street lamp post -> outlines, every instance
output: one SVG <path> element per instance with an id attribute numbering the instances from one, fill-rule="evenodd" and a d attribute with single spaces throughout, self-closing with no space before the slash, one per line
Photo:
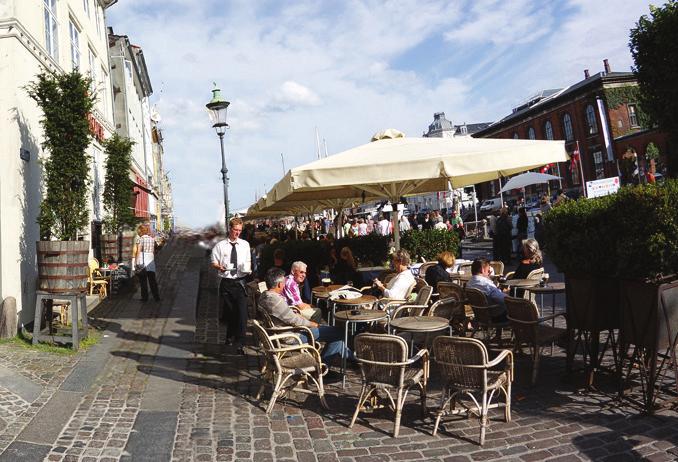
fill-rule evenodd
<path id="1" fill-rule="evenodd" d="M 210 119 L 220 140 L 222 167 L 221 169 L 223 185 L 225 213 L 225 228 L 227 234 L 229 225 L 228 182 L 228 171 L 226 164 L 224 146 L 224 135 L 229 126 L 226 122 L 227 110 L 230 103 L 222 98 L 215 82 L 214 87 L 212 100 L 206 106 L 209 112 Z"/>

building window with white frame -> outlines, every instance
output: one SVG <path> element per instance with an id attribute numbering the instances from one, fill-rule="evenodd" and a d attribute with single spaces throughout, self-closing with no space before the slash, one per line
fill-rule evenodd
<path id="1" fill-rule="evenodd" d="M 635 104 L 628 104 L 627 106 L 629 117 L 629 122 L 631 127 L 639 127 L 638 119 L 637 114 L 637 108 Z"/>
<path id="2" fill-rule="evenodd" d="M 586 108 L 585 115 L 589 134 L 596 134 L 598 131 L 596 118 L 595 111 L 593 106 L 589 104 Z"/>
<path id="3" fill-rule="evenodd" d="M 101 16 L 99 12 L 99 8 L 95 2 L 94 9 L 94 13 L 95 19 L 96 29 L 98 36 L 102 36 L 101 23 Z"/>
<path id="4" fill-rule="evenodd" d="M 100 75 L 101 79 L 99 87 L 100 85 L 100 99 L 102 103 L 103 113 L 105 119 L 109 121 L 109 104 L 108 81 L 108 74 L 106 73 L 106 69 L 102 66 Z"/>
<path id="5" fill-rule="evenodd" d="M 605 177 L 603 158 L 602 152 L 601 151 L 597 151 L 593 153 L 594 164 L 595 168 L 596 179 L 601 179 Z"/>
<path id="6" fill-rule="evenodd" d="M 44 0 L 45 42 L 45 47 L 47 52 L 53 59 L 58 60 L 58 24 L 56 18 L 56 6 L 57 0 Z"/>
<path id="7" fill-rule="evenodd" d="M 535 140 L 536 138 L 536 136 L 535 131 L 533 127 L 529 127 L 528 130 L 528 138 L 531 140 Z"/>
<path id="8" fill-rule="evenodd" d="M 548 140 L 552 140 L 554 139 L 553 134 L 553 128 L 551 123 L 548 119 L 545 123 L 544 127 L 545 137 Z"/>
<path id="9" fill-rule="evenodd" d="M 574 138 L 571 118 L 569 114 L 567 112 L 563 117 L 563 126 L 565 138 L 566 141 L 573 141 Z"/>
<path id="10" fill-rule="evenodd" d="M 90 17 L 90 3 L 89 5 L 90 0 L 83 0 L 83 8 L 87 16 Z"/>
<path id="11" fill-rule="evenodd" d="M 69 23 L 69 27 L 71 50 L 72 68 L 77 70 L 80 66 L 80 55 L 79 38 L 80 32 L 72 20 Z"/>
<path id="12" fill-rule="evenodd" d="M 518 133 L 516 132 L 514 132 L 513 137 L 513 139 L 518 139 L 520 138 Z"/>

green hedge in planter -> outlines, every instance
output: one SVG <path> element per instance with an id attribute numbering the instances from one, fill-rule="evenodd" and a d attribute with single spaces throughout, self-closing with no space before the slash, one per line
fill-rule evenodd
<path id="1" fill-rule="evenodd" d="M 678 272 L 678 180 L 668 180 L 662 185 L 625 186 L 616 194 L 600 198 L 571 201 L 554 208 L 545 217 L 545 238 L 549 255 L 561 272 L 572 274 L 582 274 L 630 278 L 651 278 L 659 274 L 672 274 Z"/>
<path id="2" fill-rule="evenodd" d="M 423 258 L 428 261 L 435 260 L 438 254 L 444 251 L 449 251 L 458 256 L 459 242 L 459 238 L 457 233 L 453 231 L 441 230 L 434 230 L 411 230 L 404 233 L 401 238 L 401 247 L 409 252 L 413 262 Z"/>

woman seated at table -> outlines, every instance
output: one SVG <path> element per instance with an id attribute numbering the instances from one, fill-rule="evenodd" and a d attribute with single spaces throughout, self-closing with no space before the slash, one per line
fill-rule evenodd
<path id="1" fill-rule="evenodd" d="M 522 254 L 523 258 L 512 276 L 513 279 L 526 279 L 532 271 L 543 268 L 543 257 L 537 241 L 532 238 L 522 240 Z M 516 289 L 516 297 L 522 297 L 524 293 L 524 289 Z"/>
<path id="2" fill-rule="evenodd" d="M 355 286 L 360 287 L 363 281 L 360 275 L 356 270 L 357 266 L 350 248 L 346 246 L 340 250 L 339 257 L 331 272 L 331 279 L 333 283 L 343 285 L 352 282 Z"/>
<path id="3" fill-rule="evenodd" d="M 394 253 L 392 259 L 394 268 L 397 274 L 385 286 L 379 279 L 375 278 L 373 282 L 377 292 L 389 299 L 405 299 L 409 290 L 415 283 L 414 277 L 409 269 L 410 262 L 411 262 L 409 254 L 406 250 L 400 249 Z"/>
<path id="4" fill-rule="evenodd" d="M 455 255 L 448 251 L 445 251 L 440 253 L 437 257 L 438 264 L 426 270 L 425 277 L 426 282 L 436 290 L 438 282 L 451 282 L 450 274 L 447 270 L 455 264 Z"/>

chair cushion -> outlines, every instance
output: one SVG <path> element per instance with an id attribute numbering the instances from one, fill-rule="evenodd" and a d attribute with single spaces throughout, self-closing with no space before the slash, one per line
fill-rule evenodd
<path id="1" fill-rule="evenodd" d="M 287 355 L 280 359 L 281 368 L 290 370 L 299 369 L 303 370 L 307 372 L 315 370 L 318 365 L 317 361 L 314 357 L 309 354 L 301 353 L 303 354 Z"/>

